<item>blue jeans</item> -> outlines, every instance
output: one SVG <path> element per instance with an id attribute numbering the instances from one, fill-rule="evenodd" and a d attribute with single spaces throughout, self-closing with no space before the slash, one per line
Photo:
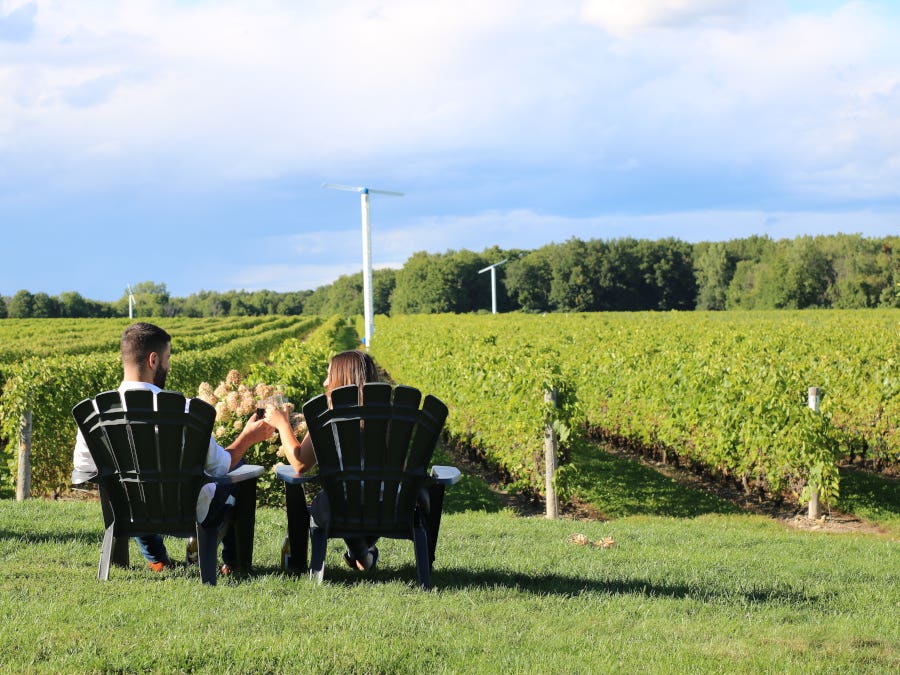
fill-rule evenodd
<path id="1" fill-rule="evenodd" d="M 164 562 L 171 562 L 161 535 L 147 535 L 134 538 L 142 555 L 149 563 Z M 211 529 L 217 529 L 221 524 L 225 514 L 225 501 L 232 493 L 232 485 L 216 485 L 215 494 L 211 503 L 209 512 L 202 525 Z M 230 527 L 222 541 L 222 557 L 224 562 L 231 565 L 235 565 L 235 537 Z M 239 464 L 243 463 L 243 459 Z"/>
<path id="2" fill-rule="evenodd" d="M 170 562 L 163 540 L 162 535 L 148 535 L 134 538 L 142 555 L 149 563 L 164 562 Z"/>

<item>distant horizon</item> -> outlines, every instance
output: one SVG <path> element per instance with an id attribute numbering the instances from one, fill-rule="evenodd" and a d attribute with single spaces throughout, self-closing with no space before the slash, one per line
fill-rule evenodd
<path id="1" fill-rule="evenodd" d="M 202 288 L 182 294 L 173 292 L 164 279 L 135 279 L 131 286 L 146 282 L 165 285 L 170 297 L 185 298 L 202 293 L 212 292 L 224 294 L 229 293 L 253 293 L 258 292 L 291 293 L 311 293 L 320 288 L 332 285 L 340 278 L 362 273 L 361 266 L 355 270 L 339 275 L 330 281 L 313 288 L 302 288 L 283 290 L 264 288 L 249 289 L 245 288 L 231 288 L 222 290 L 206 288 Z M 717 240 L 682 241 L 692 246 L 703 243 L 722 243 L 754 237 L 767 237 L 774 242 L 785 240 L 793 240 L 804 236 L 819 237 L 860 236 L 865 239 L 882 239 L 888 237 L 900 237 L 900 233 L 894 233 L 870 236 L 855 232 L 837 232 L 822 234 L 804 234 L 787 237 L 774 238 L 766 234 Z M 51 292 L 41 289 L 32 289 L 26 288 L 7 293 L 0 292 L 0 297 L 11 299 L 18 291 L 25 290 L 33 294 L 44 293 L 52 297 L 59 297 L 62 293 L 73 292 L 78 293 L 87 300 L 104 303 L 114 303 L 122 299 L 128 292 L 123 289 L 122 294 L 110 299 L 92 297 L 72 288 L 57 292 Z M 445 254 L 449 252 L 467 251 L 479 254 L 483 253 L 493 247 L 487 247 L 479 251 L 468 249 L 450 249 L 443 251 L 428 251 L 429 254 Z M 562 244 L 565 241 L 552 241 L 535 248 L 513 247 L 500 250 L 510 250 L 515 249 L 531 251 L 544 247 Z M 382 265 L 374 266 L 375 271 L 386 269 L 398 271 L 407 263 L 408 259 L 395 268 Z M 587 241 L 612 241 L 612 239 L 597 237 L 586 239 L 575 237 L 568 237 Z M 632 237 L 633 239 L 655 241 L 671 238 L 661 237 L 655 239 Z M 627 236 L 613 239 L 627 239 Z"/>
<path id="2" fill-rule="evenodd" d="M 361 269 L 359 195 L 322 189 L 327 182 L 403 192 L 403 197 L 372 195 L 373 265 L 397 268 L 416 250 L 534 248 L 575 237 L 720 241 L 757 235 L 778 239 L 847 232 L 873 237 L 900 233 L 900 3 L 883 0 L 567 0 L 549 5 L 535 0 L 501 0 L 485 3 L 337 0 L 331 3 L 163 0 L 54 3 L 47 0 L 0 0 L 0 213 L 6 257 L 0 269 L 0 293 L 77 291 L 87 298 L 120 298 L 127 283 L 158 279 L 177 298 L 199 289 L 312 290 Z"/>

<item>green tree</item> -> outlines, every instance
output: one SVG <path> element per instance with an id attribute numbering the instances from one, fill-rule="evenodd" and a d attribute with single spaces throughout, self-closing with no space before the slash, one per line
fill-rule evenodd
<path id="1" fill-rule="evenodd" d="M 90 316 L 88 303 L 80 293 L 72 291 L 64 292 L 59 296 L 60 317 L 79 318 Z"/>
<path id="2" fill-rule="evenodd" d="M 134 317 L 161 317 L 174 315 L 173 307 L 170 301 L 170 295 L 164 283 L 158 284 L 151 281 L 143 281 L 133 286 L 132 290 L 134 297 Z M 128 294 L 126 290 L 120 299 L 113 304 L 117 316 L 128 316 Z"/>
<path id="3" fill-rule="evenodd" d="M 655 310 L 688 310 L 694 308 L 697 290 L 690 245 L 679 240 L 668 238 L 656 241 L 640 240 L 638 249 L 640 258 L 641 281 L 640 304 L 636 309 Z"/>
<path id="4" fill-rule="evenodd" d="M 388 315 L 391 313 L 391 296 L 396 286 L 396 270 L 391 268 L 386 268 L 373 271 L 373 313 Z"/>
<path id="5" fill-rule="evenodd" d="M 739 309 L 755 309 L 758 305 L 759 286 L 758 278 L 765 267 L 762 263 L 751 260 L 740 260 L 737 264 L 726 294 L 726 309 L 730 310 Z"/>
<path id="6" fill-rule="evenodd" d="M 5 318 L 8 316 L 8 312 L 6 298 L 0 295 L 0 318 Z"/>
<path id="7" fill-rule="evenodd" d="M 725 310 L 728 287 L 734 274 L 735 264 L 730 258 L 725 243 L 698 244 L 694 249 L 696 282 L 698 290 L 696 304 L 696 309 L 705 310 Z"/>
<path id="8" fill-rule="evenodd" d="M 312 291 L 301 291 L 289 292 L 280 294 L 277 305 L 276 310 L 278 314 L 291 315 L 299 315 L 303 312 L 306 299 L 311 295 Z"/>
<path id="9" fill-rule="evenodd" d="M 882 244 L 882 249 L 875 258 L 883 279 L 883 284 L 879 299 L 879 306 L 900 308 L 900 237 L 886 237 Z"/>
<path id="10" fill-rule="evenodd" d="M 31 318 L 33 315 L 33 310 L 34 296 L 28 291 L 24 289 L 18 291 L 12 298 L 9 305 L 8 312 L 9 317 L 14 318 Z"/>
<path id="11" fill-rule="evenodd" d="M 43 292 L 39 292 L 33 295 L 32 312 L 33 318 L 55 318 L 60 316 L 60 310 L 58 301 L 54 298 Z"/>
<path id="12" fill-rule="evenodd" d="M 471 311 L 471 305 L 466 299 L 464 288 L 475 282 L 473 275 L 477 275 L 477 258 L 470 252 L 439 254 L 432 254 L 422 251 L 413 254 L 396 274 L 396 285 L 390 300 L 392 313 L 408 314 Z"/>
<path id="13" fill-rule="evenodd" d="M 790 309 L 801 309 L 811 307 L 825 307 L 829 305 L 828 299 L 829 291 L 834 281 L 834 270 L 827 255 L 817 247 L 815 241 L 810 237 L 800 237 L 794 240 L 785 240 L 778 243 L 775 255 L 771 263 L 764 267 L 759 279 L 759 308 Z"/>

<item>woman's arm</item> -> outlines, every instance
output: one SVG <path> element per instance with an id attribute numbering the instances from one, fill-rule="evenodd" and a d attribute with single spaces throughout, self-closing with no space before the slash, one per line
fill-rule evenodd
<path id="1" fill-rule="evenodd" d="M 267 408 L 266 413 L 266 421 L 277 429 L 280 437 L 287 461 L 299 475 L 309 470 L 317 464 L 310 435 L 306 434 L 302 442 L 297 438 L 291 425 L 288 412 L 274 408 Z"/>
<path id="2" fill-rule="evenodd" d="M 305 473 L 314 467 L 316 463 L 316 459 L 311 438 L 307 432 L 302 442 L 294 442 L 293 447 L 284 449 L 288 461 L 298 474 Z"/>

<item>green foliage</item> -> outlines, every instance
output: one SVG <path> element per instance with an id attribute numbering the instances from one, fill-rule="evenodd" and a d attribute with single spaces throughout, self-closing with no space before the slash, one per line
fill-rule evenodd
<path id="1" fill-rule="evenodd" d="M 586 242 L 573 238 L 562 244 L 549 244 L 510 263 L 508 273 L 509 294 L 527 311 L 556 311 L 573 312 L 616 310 L 661 310 L 693 308 L 697 291 L 690 245 L 673 239 L 654 241 L 627 238 L 609 241 L 591 240 Z"/>
<path id="2" fill-rule="evenodd" d="M 451 409 L 448 431 L 480 451 L 522 485 L 541 490 L 539 458 L 543 450 L 542 390 L 551 372 L 563 392 L 561 408 L 576 443 L 584 424 L 670 454 L 709 470 L 773 492 L 790 491 L 805 500 L 811 484 L 832 504 L 839 493 L 838 460 L 851 451 L 876 464 L 900 464 L 900 346 L 897 311 L 764 313 L 745 314 L 621 314 L 472 317 L 378 317 L 372 352 L 397 381 L 417 386 L 442 398 Z M 820 414 L 812 413 L 806 402 L 808 386 L 820 386 L 825 393 Z M 566 492 L 568 476 L 580 470 L 577 466 L 558 475 L 561 492 Z"/>
<path id="3" fill-rule="evenodd" d="M 354 315 L 363 313 L 363 285 L 362 272 L 342 276 L 330 285 L 319 287 L 307 299 L 304 306 L 304 313 L 322 316 L 341 315 Z M 375 314 L 390 313 L 390 297 L 395 287 L 396 279 L 396 271 L 392 269 L 373 270 L 372 280 L 373 306 Z"/>
<path id="4" fill-rule="evenodd" d="M 900 237 L 864 239 L 859 235 L 802 237 L 774 242 L 764 238 L 731 241 L 718 246 L 724 247 L 728 262 L 718 280 L 722 284 L 727 284 L 726 305 L 729 309 L 765 309 L 825 307 L 847 308 L 896 307 L 900 258 L 895 252 L 900 244 Z M 698 304 L 711 293 L 721 294 L 722 285 L 703 285 Z M 701 244 L 699 250 L 708 250 L 709 244 Z M 707 259 L 703 258 L 703 270 L 707 265 Z M 734 270 L 729 280 L 729 268 Z"/>
<path id="5" fill-rule="evenodd" d="M 573 429 L 579 426 L 581 413 L 571 383 L 573 378 L 560 367 L 560 352 L 552 346 L 511 345 L 501 338 L 504 322 L 490 322 L 496 331 L 469 331 L 474 324 L 473 317 L 416 317 L 377 317 L 377 339 L 373 341 L 373 355 L 396 382 L 414 386 L 443 400 L 451 411 L 445 428 L 452 436 L 483 453 L 488 462 L 500 468 L 521 488 L 543 492 L 543 441 L 546 423 L 553 424 L 564 447 Z M 545 403 L 544 393 L 555 388 L 558 393 L 557 408 Z"/>
<path id="6" fill-rule="evenodd" d="M 12 298 L 9 304 L 8 313 L 10 318 L 31 318 L 33 315 L 34 298 L 33 294 L 24 289 L 18 291 Z"/>
<path id="7" fill-rule="evenodd" d="M 16 364 L 4 386 L 0 403 L 0 434 L 9 441 L 3 463 L 0 467 L 0 481 L 11 486 L 16 475 L 17 449 L 21 420 L 27 408 L 32 411 L 32 489 L 37 495 L 60 489 L 69 484 L 76 427 L 71 414 L 72 407 L 85 397 L 116 388 L 122 377 L 121 361 L 118 355 L 110 353 L 82 355 L 75 359 L 66 357 L 29 358 Z"/>
<path id="8" fill-rule="evenodd" d="M 110 320 L 108 326 L 102 326 L 95 344 L 98 350 L 88 354 L 27 357 L 2 370 L 6 378 L 0 398 L 0 434 L 8 441 L 0 470 L 0 483 L 11 484 L 15 477 L 16 448 L 21 418 L 26 409 L 32 410 L 33 425 L 32 448 L 32 489 L 37 494 L 64 490 L 69 483 L 71 455 L 76 429 L 70 410 L 80 400 L 117 387 L 123 375 L 119 352 L 110 350 L 109 335 L 120 334 L 124 325 L 121 320 Z M 240 329 L 233 333 L 228 323 L 224 324 L 227 340 L 210 347 L 208 337 L 215 324 L 205 323 L 198 327 L 204 333 L 185 336 L 182 344 L 178 331 L 167 324 L 163 326 L 173 335 L 172 367 L 166 385 L 170 389 L 185 392 L 195 392 L 201 383 L 222 380 L 230 369 L 246 370 L 252 364 L 265 358 L 287 339 L 305 335 L 320 322 L 317 318 L 282 319 L 262 332 Z M 48 339 L 57 343 L 65 340 L 64 333 Z M 183 351 L 182 346 L 191 344 L 193 338 L 196 349 Z M 38 324 L 53 329 L 54 322 L 43 322 Z M 48 354 L 60 351 L 48 348 Z"/>
<path id="9" fill-rule="evenodd" d="M 724 310 L 726 306 L 726 293 L 734 272 L 735 265 L 733 260 L 730 260 L 725 245 L 721 243 L 703 244 L 695 245 L 694 252 L 694 262 L 698 291 L 696 309 L 703 310 Z"/>
<path id="10" fill-rule="evenodd" d="M 468 250 L 450 251 L 444 254 L 433 254 L 422 251 L 413 254 L 396 275 L 396 285 L 391 300 L 391 313 L 407 314 L 453 312 L 469 312 L 491 308 L 491 285 L 487 273 L 479 275 L 479 270 L 508 256 L 495 247 L 479 255 Z M 498 269 L 498 306 L 502 308 L 507 305 L 503 285 L 503 267 Z"/>

